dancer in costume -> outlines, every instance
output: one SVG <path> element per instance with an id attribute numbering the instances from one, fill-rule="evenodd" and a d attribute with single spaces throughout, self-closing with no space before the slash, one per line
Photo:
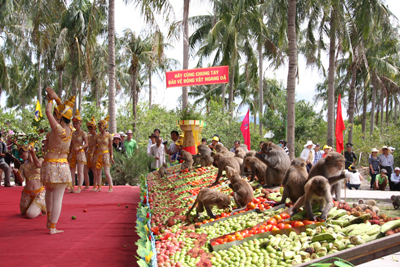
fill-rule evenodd
<path id="1" fill-rule="evenodd" d="M 92 166 L 93 149 L 95 148 L 96 144 L 95 139 L 97 134 L 96 130 L 97 126 L 96 125 L 96 121 L 94 116 L 93 115 L 91 121 L 87 122 L 87 126 L 89 134 L 88 135 L 88 147 L 86 155 L 87 163 L 87 165 L 85 165 L 85 172 L 84 170 L 85 176 L 85 181 L 89 181 L 89 178 L 88 173 L 91 169 L 94 176 L 94 172 Z M 96 191 L 96 179 L 93 179 L 93 189 L 90 191 Z M 89 189 L 89 182 L 86 185 L 85 189 Z"/>
<path id="2" fill-rule="evenodd" d="M 46 115 L 52 130 L 47 137 L 47 150 L 41 170 L 41 180 L 46 188 L 46 192 L 47 224 L 50 234 L 56 234 L 64 232 L 56 229 L 56 222 L 57 224 L 61 212 L 64 193 L 66 187 L 71 185 L 71 174 L 67 158 L 71 142 L 72 132 L 72 126 L 69 125 L 73 114 L 72 109 L 76 98 L 72 96 L 63 105 L 60 99 L 54 91 L 50 87 L 46 88 L 48 104 L 46 106 Z M 56 100 L 58 106 L 53 110 L 52 100 Z"/>
<path id="3" fill-rule="evenodd" d="M 40 180 L 40 169 L 42 165 L 43 159 L 37 159 L 34 149 L 31 145 L 23 145 L 18 147 L 19 155 L 23 159 L 24 163 L 20 166 L 19 170 L 13 168 L 14 175 L 19 181 L 22 185 L 22 181 L 26 180 L 26 184 L 21 194 L 20 207 L 20 213 L 30 219 L 36 218 L 40 213 L 46 214 L 45 192 L 46 192 Z"/>
<path id="4" fill-rule="evenodd" d="M 68 161 L 70 166 L 72 182 L 75 180 L 75 176 L 76 166 L 78 166 L 78 188 L 74 193 L 80 193 L 84 178 L 84 166 L 87 164 L 85 152 L 88 145 L 88 137 L 86 133 L 81 128 L 82 120 L 80 116 L 79 110 L 77 108 L 74 118 L 72 119 L 75 130 L 72 135 L 72 139 L 71 143 L 70 152 L 68 156 Z M 73 193 L 74 191 L 74 184 L 72 184 L 71 190 L 68 192 Z M 87 186 L 89 183 L 89 178 L 86 174 L 87 178 L 85 180 Z"/>
<path id="5" fill-rule="evenodd" d="M 109 116 L 108 116 L 103 120 L 99 121 L 98 126 L 100 133 L 96 135 L 95 142 L 95 146 L 92 151 L 93 155 L 92 164 L 94 172 L 94 175 L 98 189 L 97 188 L 96 192 L 101 192 L 101 179 L 102 167 L 106 175 L 109 186 L 109 193 L 113 192 L 112 185 L 112 178 L 110 172 L 110 166 L 111 168 L 110 160 L 111 157 L 111 163 L 115 164 L 114 163 L 113 156 L 113 149 L 112 145 L 113 141 L 113 136 L 109 133 L 106 130 L 108 126 Z"/>

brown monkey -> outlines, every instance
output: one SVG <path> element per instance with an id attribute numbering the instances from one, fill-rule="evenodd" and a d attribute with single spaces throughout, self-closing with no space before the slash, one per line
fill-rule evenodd
<path id="1" fill-rule="evenodd" d="M 257 177 L 260 182 L 263 181 L 265 185 L 266 183 L 266 176 L 265 178 L 266 173 L 267 165 L 264 163 L 259 159 L 255 157 L 246 157 L 245 162 L 244 161 L 246 168 L 251 170 L 251 177 L 250 182 L 254 180 L 255 176 L 257 176 Z"/>
<path id="2" fill-rule="evenodd" d="M 224 155 L 225 156 L 234 157 L 235 155 L 236 154 L 230 151 L 225 147 L 221 144 L 217 144 L 215 147 L 216 152 Z"/>
<path id="3" fill-rule="evenodd" d="M 215 218 L 215 216 L 212 212 L 211 209 L 213 206 L 217 206 L 219 210 L 220 209 L 225 209 L 229 207 L 230 205 L 230 197 L 227 195 L 218 191 L 206 187 L 206 188 L 201 189 L 197 196 L 196 200 L 192 207 L 189 210 L 186 216 L 187 216 L 188 222 L 189 220 L 190 213 L 196 206 L 196 218 L 198 218 L 199 214 L 203 212 L 205 208 L 207 213 L 211 218 Z"/>
<path id="4" fill-rule="evenodd" d="M 323 176 L 327 178 L 340 175 L 345 163 L 345 158 L 339 153 L 335 152 L 331 152 L 325 157 L 318 161 L 311 169 L 308 175 L 308 180 L 315 176 L 319 175 Z M 340 202 L 340 190 L 341 192 L 340 184 L 342 183 L 338 183 L 331 186 L 331 191 L 332 197 L 335 193 L 336 200 Z"/>
<path id="5" fill-rule="evenodd" d="M 181 171 L 187 169 L 191 170 L 193 163 L 193 158 L 192 154 L 184 150 L 181 150 L 181 153 L 180 158 L 184 160 L 185 160 L 185 162 L 181 164 Z"/>
<path id="6" fill-rule="evenodd" d="M 240 167 L 243 163 L 243 159 L 237 157 L 233 157 L 235 161 L 236 160 L 239 164 Z"/>
<path id="7" fill-rule="evenodd" d="M 211 149 L 207 146 L 203 145 L 199 145 L 197 148 L 198 150 L 198 154 L 193 156 L 194 162 L 195 160 L 196 165 L 201 165 L 201 167 L 203 167 L 208 166 L 206 167 L 212 166 L 214 160 L 211 155 Z"/>
<path id="8" fill-rule="evenodd" d="M 359 204 L 366 204 L 372 206 L 376 206 L 376 201 L 374 200 L 364 200 L 360 199 L 359 202 Z"/>
<path id="9" fill-rule="evenodd" d="M 392 203 L 395 209 L 398 209 L 400 206 L 400 196 L 398 196 L 392 195 L 391 197 Z"/>
<path id="10" fill-rule="evenodd" d="M 266 172 L 266 185 L 263 187 L 269 187 L 275 185 L 279 186 L 282 182 L 286 173 L 290 166 L 290 160 L 288 156 L 283 148 L 271 142 L 264 142 L 261 149 L 261 153 L 256 153 L 256 157 L 258 158 L 268 166 Z"/>
<path id="11" fill-rule="evenodd" d="M 163 165 L 159 168 L 158 172 L 159 172 L 160 177 L 164 177 L 165 175 L 169 175 L 171 174 L 167 172 L 168 165 L 166 164 L 168 163 L 163 163 Z"/>
<path id="12" fill-rule="evenodd" d="M 249 150 L 251 151 L 246 152 L 246 154 L 243 160 L 243 164 L 241 164 L 241 174 L 242 176 L 246 175 L 246 172 L 251 172 L 251 169 L 249 168 L 247 168 L 247 166 L 245 162 L 246 158 L 250 157 L 254 157 L 257 152 L 253 150 Z"/>
<path id="13" fill-rule="evenodd" d="M 282 183 L 284 189 L 281 200 L 278 204 L 286 203 L 286 199 L 289 197 L 294 204 L 300 197 L 304 195 L 304 186 L 306 183 L 308 175 L 305 160 L 300 158 L 295 158 L 291 163 L 290 167 L 286 173 Z"/>
<path id="14" fill-rule="evenodd" d="M 240 144 L 239 148 L 241 148 L 244 152 L 248 152 L 249 151 L 247 145 L 243 144 Z"/>
<path id="15" fill-rule="evenodd" d="M 346 178 L 346 174 L 343 172 L 338 176 L 327 178 L 320 176 L 315 176 L 307 181 L 304 187 L 305 194 L 298 199 L 291 210 L 290 215 L 292 216 L 297 213 L 298 209 L 304 205 L 307 212 L 307 215 L 310 220 L 316 220 L 316 216 L 314 216 L 312 209 L 312 204 L 319 203 L 319 208 L 321 212 L 321 219 L 325 221 L 330 210 L 334 206 L 331 191 L 331 185 L 336 183 L 341 180 Z"/>
<path id="16" fill-rule="evenodd" d="M 240 147 L 236 149 L 235 153 L 235 157 L 236 157 L 244 159 L 246 155 L 246 152 Z"/>
<path id="17" fill-rule="evenodd" d="M 227 165 L 226 170 L 227 176 L 231 182 L 229 186 L 233 191 L 234 192 L 233 197 L 235 201 L 236 205 L 238 209 L 233 210 L 232 213 L 245 209 L 248 203 L 252 202 L 254 198 L 254 193 L 252 188 L 249 183 L 245 180 L 241 178 L 237 171 L 228 166 Z"/>
<path id="18" fill-rule="evenodd" d="M 225 157 L 219 153 L 215 155 L 214 156 L 214 163 L 218 168 L 218 173 L 215 182 L 212 184 L 214 185 L 218 183 L 218 181 L 222 175 L 222 173 L 225 169 L 226 172 L 226 167 L 228 166 L 232 168 L 238 172 L 240 172 L 240 165 L 237 160 L 238 158 L 229 157 Z"/>

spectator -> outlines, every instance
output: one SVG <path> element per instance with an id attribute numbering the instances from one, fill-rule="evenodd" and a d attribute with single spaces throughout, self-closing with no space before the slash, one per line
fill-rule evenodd
<path id="1" fill-rule="evenodd" d="M 5 176 L 4 186 L 7 187 L 11 187 L 10 181 L 11 169 L 7 163 L 5 161 L 6 154 L 8 150 L 7 151 L 7 146 L 1 139 L 1 132 L 0 135 L 0 169 L 4 172 Z M 0 182 L 2 177 L 0 175 Z"/>
<path id="2" fill-rule="evenodd" d="M 374 185 L 374 190 L 379 190 L 384 191 L 386 188 L 388 182 L 388 178 L 386 169 L 381 169 L 380 175 L 379 173 L 376 177 L 376 179 Z"/>
<path id="3" fill-rule="evenodd" d="M 398 167 L 397 166 L 394 170 L 394 172 L 391 176 L 391 181 L 393 184 L 393 190 L 396 191 L 400 191 L 400 168 Z"/>
<path id="4" fill-rule="evenodd" d="M 123 144 L 126 151 L 128 155 L 128 157 L 130 157 L 132 156 L 134 151 L 138 149 L 137 143 L 136 141 L 132 139 L 133 134 L 131 130 L 128 130 L 126 134 L 127 134 L 127 138 Z"/>
<path id="5" fill-rule="evenodd" d="M 353 187 L 354 188 L 357 190 L 358 190 L 361 184 L 361 182 L 363 179 L 362 175 L 358 172 L 357 171 L 354 165 L 352 165 L 349 167 L 350 168 L 346 170 L 350 177 L 351 178 L 347 178 L 347 186 L 351 191 Z"/>
<path id="6" fill-rule="evenodd" d="M 283 148 L 288 155 L 289 155 L 289 150 L 286 145 L 287 143 L 286 141 L 282 139 L 283 140 L 280 140 L 278 145 Z"/>
<path id="7" fill-rule="evenodd" d="M 370 188 L 371 190 L 372 188 L 373 190 L 376 177 L 379 173 L 380 169 L 380 161 L 377 155 L 378 151 L 376 148 L 373 148 L 371 152 L 371 156 L 369 158 L 369 169 L 371 177 Z"/>
<path id="8" fill-rule="evenodd" d="M 215 149 L 215 146 L 218 144 L 224 145 L 223 144 L 219 142 L 219 138 L 218 136 L 214 136 L 212 139 L 212 142 L 209 146 L 211 150 Z"/>
<path id="9" fill-rule="evenodd" d="M 127 135 L 123 132 L 119 132 L 118 134 L 120 135 L 121 139 L 121 143 L 124 143 L 125 141 L 125 139 Z"/>
<path id="10" fill-rule="evenodd" d="M 181 150 L 182 148 L 182 142 L 178 140 L 178 141 L 175 142 L 175 146 L 177 150 L 172 156 L 171 154 L 170 161 L 172 163 L 173 163 L 177 161 L 178 161 L 179 164 L 180 158 L 179 160 Z"/>
<path id="11" fill-rule="evenodd" d="M 203 145 L 207 146 L 207 139 L 206 138 L 202 138 L 201 143 Z"/>
<path id="12" fill-rule="evenodd" d="M 236 149 L 240 147 L 240 141 L 236 140 L 235 142 L 234 140 L 234 146 L 230 151 L 234 153 L 236 152 Z"/>
<path id="13" fill-rule="evenodd" d="M 331 147 L 327 145 L 326 144 L 323 148 L 323 152 L 325 153 L 322 154 L 322 158 L 325 158 L 330 151 Z"/>
<path id="14" fill-rule="evenodd" d="M 348 169 L 350 165 L 355 165 L 357 158 L 355 154 L 352 150 L 353 144 L 351 143 L 347 143 L 346 146 L 347 151 L 344 152 L 345 162 L 345 169 Z"/>
<path id="15" fill-rule="evenodd" d="M 319 143 L 316 143 L 315 146 L 314 150 L 315 156 L 313 163 L 314 166 L 322 157 L 322 151 L 319 151 L 320 147 Z"/>
<path id="16" fill-rule="evenodd" d="M 167 142 L 165 142 L 165 144 L 166 154 L 171 155 L 173 155 L 177 150 L 175 142 L 177 141 L 179 137 L 179 133 L 175 130 L 171 132 L 171 137 L 172 141 L 168 149 L 166 147 Z"/>
<path id="17" fill-rule="evenodd" d="M 115 150 L 116 151 L 122 154 L 125 154 L 126 153 L 124 144 L 122 142 L 121 136 L 119 134 L 115 134 L 113 137 L 113 146 Z"/>
<path id="18" fill-rule="evenodd" d="M 307 165 L 306 164 L 307 172 L 309 173 L 313 165 L 314 160 L 315 156 L 315 151 L 313 150 L 314 146 L 315 146 L 311 140 L 309 140 L 304 146 L 304 148 L 300 156 L 300 158 L 301 158 L 305 160 Z"/>
<path id="19" fill-rule="evenodd" d="M 164 146 L 162 143 L 162 139 L 158 136 L 156 136 L 154 137 L 156 144 L 152 145 L 150 149 L 150 156 L 155 158 L 155 161 L 151 163 L 151 169 L 154 170 L 158 169 L 164 162 L 165 164 L 165 151 Z"/>
<path id="20" fill-rule="evenodd" d="M 218 134 L 214 134 L 213 137 L 218 137 L 219 141 L 220 143 L 221 141 L 221 139 Z M 221 142 L 221 144 L 222 144 L 222 143 Z"/>
<path id="21" fill-rule="evenodd" d="M 147 148 L 147 153 L 150 158 L 151 153 L 150 155 L 151 151 L 151 146 L 156 144 L 156 137 L 157 137 L 153 132 L 153 135 L 152 133 L 150 137 L 149 135 L 150 145 L 151 143 L 150 147 L 149 144 Z"/>
<path id="22" fill-rule="evenodd" d="M 395 148 L 393 147 L 389 147 L 387 148 L 391 151 L 389 152 L 393 154 L 395 150 Z"/>
<path id="23" fill-rule="evenodd" d="M 150 151 L 150 147 L 154 144 L 151 139 L 149 135 L 149 137 L 147 149 L 148 155 Z M 159 136 L 160 134 L 160 130 L 158 129 L 154 129 L 152 136 L 154 134 L 155 136 Z M 162 141 L 163 143 L 163 140 Z"/>
<path id="24" fill-rule="evenodd" d="M 379 155 L 380 164 L 380 168 L 381 170 L 384 169 L 387 171 L 387 176 L 390 177 L 391 177 L 394 161 L 393 155 L 390 154 L 387 146 L 383 146 L 382 149 L 382 153 L 383 154 Z M 389 182 L 389 186 L 391 191 L 392 191 L 393 184 L 390 180 Z"/>

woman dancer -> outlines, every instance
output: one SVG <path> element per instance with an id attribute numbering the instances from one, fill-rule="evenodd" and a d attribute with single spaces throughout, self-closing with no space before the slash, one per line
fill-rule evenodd
<path id="1" fill-rule="evenodd" d="M 87 126 L 89 134 L 88 135 L 88 147 L 86 155 L 87 163 L 85 166 L 84 175 L 85 173 L 85 181 L 86 185 L 85 189 L 89 189 L 89 184 L 90 186 L 88 172 L 92 169 L 93 176 L 94 176 L 94 172 L 92 166 L 93 149 L 96 145 L 95 140 L 97 134 L 96 130 L 97 126 L 96 125 L 96 121 L 94 116 L 93 115 L 91 121 L 87 122 Z M 93 189 L 90 191 L 96 191 L 96 179 L 93 179 Z"/>
<path id="2" fill-rule="evenodd" d="M 45 189 L 42 185 L 40 179 L 40 170 L 43 160 L 44 159 L 38 159 L 32 146 L 30 145 L 23 145 L 18 147 L 20 157 L 23 159 L 24 163 L 20 166 L 20 170 L 13 168 L 14 176 L 22 183 L 26 179 L 26 185 L 21 193 L 20 208 L 20 213 L 30 219 L 36 218 L 40 213 L 46 214 Z"/>
<path id="3" fill-rule="evenodd" d="M 72 139 L 71 143 L 70 152 L 68 156 L 68 161 L 70 166 L 71 174 L 72 181 L 75 181 L 76 164 L 78 167 L 78 188 L 75 193 L 80 193 L 84 178 L 84 167 L 86 164 L 86 157 L 85 152 L 88 145 L 88 139 L 87 135 L 81 128 L 82 120 L 80 116 L 79 110 L 77 108 L 74 118 L 72 119 L 75 130 L 72 135 Z M 74 184 L 72 184 L 71 191 L 70 189 L 69 194 L 74 192 Z M 88 185 L 89 181 L 87 174 L 87 179 L 85 179 L 86 185 Z"/>
<path id="4" fill-rule="evenodd" d="M 111 163 L 115 164 L 114 163 L 113 156 L 113 149 L 112 145 L 113 141 L 112 139 L 112 135 L 106 131 L 108 126 L 109 116 L 108 116 L 103 120 L 99 121 L 98 126 L 100 133 L 96 136 L 95 141 L 95 145 L 92 151 L 93 155 L 92 164 L 94 172 L 94 176 L 97 184 L 98 190 L 97 188 L 96 192 L 101 192 L 101 179 L 102 169 L 104 166 L 104 171 L 106 175 L 108 184 L 109 184 L 109 188 L 108 193 L 113 192 L 112 183 L 112 178 L 110 172 L 110 157 L 111 159 Z"/>
<path id="5" fill-rule="evenodd" d="M 71 184 L 71 174 L 67 158 L 67 154 L 70 148 L 72 133 L 72 128 L 69 124 L 73 114 L 72 109 L 75 101 L 75 97 L 71 95 L 70 99 L 63 104 L 57 95 L 49 86 L 46 90 L 48 103 L 46 107 L 46 115 L 52 130 L 47 139 L 47 150 L 41 170 L 41 180 L 46 188 L 46 196 L 45 196 L 47 211 L 47 228 L 49 228 L 49 234 L 56 234 L 64 232 L 56 229 L 56 222 L 57 224 L 61 212 L 64 193 L 66 187 Z M 56 100 L 58 106 L 53 110 L 52 100 Z"/>

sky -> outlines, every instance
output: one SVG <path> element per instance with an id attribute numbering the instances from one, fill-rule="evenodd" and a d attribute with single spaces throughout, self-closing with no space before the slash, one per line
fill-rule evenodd
<path id="1" fill-rule="evenodd" d="M 307 67 L 305 59 L 302 55 L 299 55 L 299 79 L 296 84 L 296 99 L 301 100 L 312 101 L 315 93 L 315 89 L 317 84 L 323 81 L 322 73 L 315 68 Z M 145 29 L 145 22 L 138 9 L 133 4 L 125 5 L 123 1 L 115 1 L 116 5 L 116 32 L 120 37 L 126 28 L 130 28 L 138 34 Z M 181 95 L 182 91 L 180 87 L 166 89 L 165 82 L 165 75 L 163 74 L 161 78 L 157 75 L 153 75 L 153 104 L 160 104 L 170 108 L 174 108 L 178 104 L 178 99 Z M 268 68 L 269 64 L 266 60 L 264 63 L 264 76 L 271 78 L 275 78 L 281 81 L 286 85 L 288 69 L 287 64 L 275 70 Z M 211 10 L 210 6 L 203 3 L 206 1 L 192 1 L 189 10 L 189 16 L 203 15 L 208 14 Z M 172 43 L 173 48 L 166 51 L 167 57 L 177 59 L 182 65 L 183 51 L 182 38 L 180 41 Z M 181 21 L 183 14 L 183 0 L 171 0 L 175 11 L 175 18 Z M 400 0 L 386 0 L 386 3 L 391 11 L 400 19 Z M 148 88 L 141 91 L 141 100 L 148 100 Z M 189 64 L 189 68 L 194 68 L 197 62 L 196 59 L 190 58 Z M 325 69 L 328 70 L 328 56 L 326 53 L 323 60 Z M 1 106 L 5 106 L 5 94 L 0 95 L 0 102 Z M 316 107 L 317 111 L 321 109 L 322 103 L 319 103 Z M 239 112 L 244 113 L 248 110 L 244 109 Z M 161 24 L 161 17 L 156 20 Z M 194 29 L 190 28 L 190 35 Z"/>

